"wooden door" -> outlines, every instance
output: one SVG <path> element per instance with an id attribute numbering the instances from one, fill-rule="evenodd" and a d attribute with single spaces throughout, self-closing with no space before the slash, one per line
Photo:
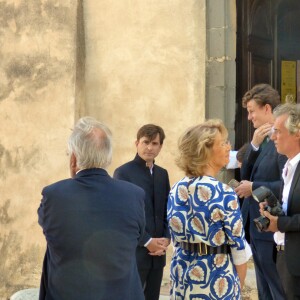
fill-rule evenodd
<path id="1" fill-rule="evenodd" d="M 300 0 L 237 0 L 237 62 L 236 60 L 237 70 L 236 107 L 237 107 L 235 124 L 236 138 L 235 148 L 237 149 L 250 140 L 252 136 L 253 132 L 252 124 L 247 120 L 247 113 L 246 109 L 242 108 L 242 97 L 246 91 L 250 89 L 257 83 L 269 83 L 280 92 L 281 86 L 281 60 L 300 60 Z"/>
<path id="2" fill-rule="evenodd" d="M 237 84 L 236 97 L 237 109 L 235 126 L 236 134 L 236 149 L 240 148 L 243 144 L 251 139 L 253 132 L 252 124 L 247 119 L 247 112 L 245 108 L 242 108 L 242 97 L 246 91 L 258 83 L 268 83 L 274 86 L 275 78 L 274 49 L 274 19 L 273 6 L 274 0 L 237 0 Z"/>

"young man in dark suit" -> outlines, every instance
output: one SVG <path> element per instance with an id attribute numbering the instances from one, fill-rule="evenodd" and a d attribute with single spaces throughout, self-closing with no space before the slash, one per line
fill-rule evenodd
<path id="1" fill-rule="evenodd" d="M 140 188 L 130 183 L 113 179 L 108 174 L 105 169 L 110 164 L 112 155 L 111 136 L 110 130 L 103 124 L 90 117 L 84 117 L 78 121 L 69 139 L 70 164 L 71 178 L 57 182 L 44 188 L 42 192 L 43 197 L 38 212 L 39 221 L 47 242 L 47 248 L 44 260 L 39 300 L 105 300 L 109 299 L 124 300 L 144 300 L 142 285 L 139 278 L 135 256 L 136 247 L 143 236 L 145 224 L 144 203 L 145 192 Z"/>
<path id="2" fill-rule="evenodd" d="M 154 160 L 161 150 L 165 136 L 163 129 L 157 125 L 147 124 L 140 128 L 137 134 L 136 147 L 137 153 L 134 159 L 116 169 L 114 173 L 114 178 L 128 181 L 135 184 L 144 189 L 146 194 L 145 203 L 146 226 L 145 233 L 140 244 L 137 248 L 136 255 L 139 273 L 144 290 L 145 300 L 158 300 L 159 298 L 161 284 L 163 275 L 163 271 L 166 261 L 166 249 L 170 242 L 170 236 L 167 223 L 167 200 L 170 189 L 168 174 L 166 170 L 154 164 Z"/>
<path id="3" fill-rule="evenodd" d="M 246 93 L 243 98 L 243 106 L 248 110 L 248 120 L 252 122 L 255 129 L 251 142 L 246 152 L 241 169 L 241 183 L 235 190 L 239 196 L 244 198 L 242 209 L 243 220 L 245 228 L 249 233 L 255 268 L 258 294 L 260 300 L 281 300 L 285 299 L 284 291 L 278 274 L 273 256 L 275 245 L 272 234 L 265 232 L 262 233 L 258 231 L 253 220 L 260 216 L 259 211 L 259 205 L 252 196 L 252 191 L 261 186 L 267 186 L 278 198 L 280 190 L 282 169 L 286 161 L 286 157 L 278 154 L 273 141 L 269 138 L 274 121 L 273 110 L 280 102 L 280 98 L 277 91 L 267 84 L 258 84 Z"/>
<path id="4" fill-rule="evenodd" d="M 274 237 L 277 247 L 277 258 L 276 262 L 279 274 L 286 293 L 287 299 L 290 300 L 300 299 L 300 163 L 300 106 L 295 104 L 285 104 L 276 108 L 274 112 L 275 120 L 272 137 L 278 152 L 287 156 L 288 160 L 285 165 L 282 175 L 284 183 L 280 197 L 285 216 L 273 216 L 263 210 L 266 203 L 260 204 L 262 214 L 270 220 L 270 224 L 267 230 L 275 232 Z"/>

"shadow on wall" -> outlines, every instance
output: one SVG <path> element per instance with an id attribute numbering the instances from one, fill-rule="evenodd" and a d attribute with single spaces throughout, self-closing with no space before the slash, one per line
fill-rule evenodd
<path id="1" fill-rule="evenodd" d="M 61 78 L 61 74 L 70 73 L 73 58 L 71 57 L 67 60 L 60 57 L 64 55 L 62 48 L 67 49 L 69 40 L 65 34 L 74 31 L 74 24 L 75 20 L 71 8 L 73 5 L 66 3 L 58 4 L 58 1 L 54 0 L 43 1 L 39 0 L 24 1 L 18 1 L 17 5 L 8 1 L 4 1 L 0 2 L 0 14 L 1 26 L 0 39 L 4 42 L 4 46 L 0 50 L 0 55 L 5 58 L 0 61 L 0 102 L 13 94 L 15 100 L 24 103 L 39 100 L 43 89 L 50 83 Z M 55 52 L 59 44 L 61 52 Z M 15 46 L 7 47 L 9 42 Z M 63 41 L 65 47 L 60 47 Z M 15 47 L 15 51 L 10 50 Z"/>
<path id="2" fill-rule="evenodd" d="M 9 215 L 10 200 L 6 200 L 4 204 L 0 208 L 0 224 L 2 231 L 0 235 L 0 300 L 8 299 L 10 295 L 19 290 L 26 288 L 37 287 L 39 283 L 41 270 L 42 266 L 41 265 L 44 253 L 44 249 L 37 245 L 31 245 L 26 249 L 22 248 L 22 244 L 23 240 L 19 234 L 15 231 L 11 230 L 5 233 L 6 226 L 10 228 L 15 221 L 13 217 Z"/>
<path id="3" fill-rule="evenodd" d="M 21 169 L 32 168 L 36 168 L 39 162 L 43 159 L 40 152 L 38 148 L 33 146 L 28 150 L 21 146 L 15 147 L 10 150 L 5 149 L 5 147 L 0 143 L 0 163 L 1 167 L 0 172 L 0 178 L 7 178 L 9 172 L 16 172 L 14 173 L 20 172 Z M 0 217 L 1 219 L 1 214 Z"/>
<path id="4" fill-rule="evenodd" d="M 68 105 L 73 103 L 74 89 L 74 74 L 76 46 L 75 42 L 76 12 L 77 1 L 37 0 L 21 0 L 17 1 L 0 1 L 0 39 L 1 43 L 0 52 L 0 98 L 2 128 L 5 132 L 7 126 L 11 126 L 10 132 L 17 132 L 0 143 L 0 181 L 9 184 L 7 194 L 15 188 L 11 183 L 15 179 L 22 181 L 22 171 L 34 170 L 41 174 L 40 162 L 44 160 L 40 139 L 41 130 L 32 133 L 28 141 L 24 139 L 31 131 L 31 127 L 36 127 L 35 118 L 39 116 L 39 120 L 45 116 L 50 119 L 57 118 L 58 109 L 62 103 Z M 17 290 L 39 286 L 40 276 L 45 249 L 34 242 L 28 241 L 23 237 L 24 228 L 20 228 L 19 221 L 20 208 L 16 207 L 18 203 L 13 196 L 2 196 L 0 203 L 0 300 L 5 300 Z M 33 193 L 33 189 L 26 186 L 15 193 Z M 30 215 L 24 215 L 31 223 Z M 63 112 L 64 117 L 69 110 Z M 19 210 L 16 213 L 13 207 Z"/>

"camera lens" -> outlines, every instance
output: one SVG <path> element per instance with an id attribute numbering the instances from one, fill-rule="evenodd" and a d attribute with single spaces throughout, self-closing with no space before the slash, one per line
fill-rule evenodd
<path id="1" fill-rule="evenodd" d="M 259 216 L 261 217 L 256 218 L 253 220 L 259 232 L 261 232 L 265 231 L 268 227 L 270 222 L 269 219 L 263 216 Z"/>

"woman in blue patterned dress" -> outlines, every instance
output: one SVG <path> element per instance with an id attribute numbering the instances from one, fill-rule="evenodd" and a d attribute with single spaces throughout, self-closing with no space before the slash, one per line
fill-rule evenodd
<path id="1" fill-rule="evenodd" d="M 246 276 L 247 262 L 252 253 L 245 239 L 237 196 L 232 188 L 216 179 L 220 169 L 227 165 L 229 160 L 229 152 L 231 147 L 227 140 L 227 131 L 221 120 L 210 120 L 186 130 L 179 140 L 179 155 L 176 161 L 177 164 L 187 175 L 173 186 L 169 196 L 168 207 L 168 221 L 172 239 L 175 249 L 171 264 L 171 300 L 188 299 L 210 300 L 215 299 L 241 299 L 241 290 Z"/>

